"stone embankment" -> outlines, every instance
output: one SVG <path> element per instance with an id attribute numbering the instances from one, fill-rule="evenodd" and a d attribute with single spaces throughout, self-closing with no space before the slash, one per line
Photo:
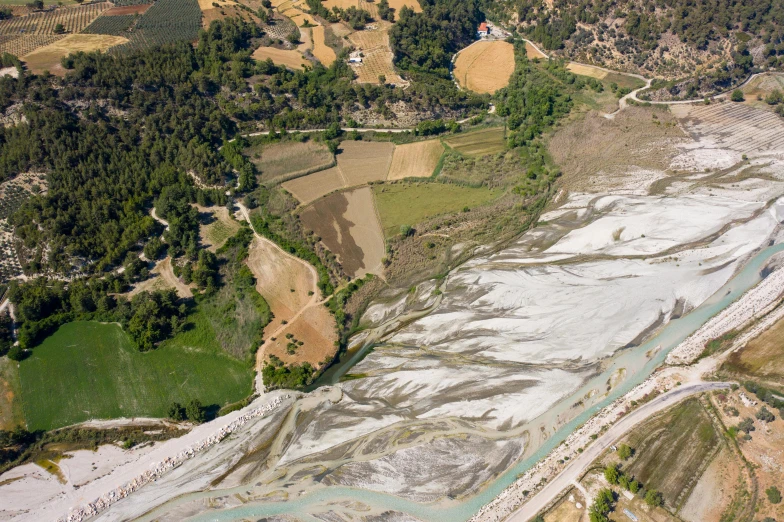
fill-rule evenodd
<path id="1" fill-rule="evenodd" d="M 288 395 L 284 395 L 263 406 L 248 411 L 210 436 L 170 457 L 151 466 L 151 468 L 125 484 L 105 494 L 93 501 L 72 511 L 67 516 L 59 518 L 57 522 L 80 522 L 95 516 L 115 503 L 162 476 L 167 472 L 180 465 L 200 452 L 216 444 L 252 419 L 266 414 L 278 407 L 284 399 L 290 398 Z"/>
<path id="2" fill-rule="evenodd" d="M 784 268 L 775 271 L 750 290 L 745 293 L 742 297 L 708 321 L 705 325 L 670 352 L 665 362 L 670 365 L 687 365 L 693 363 L 700 355 L 708 342 L 770 313 L 778 304 L 784 290 Z"/>

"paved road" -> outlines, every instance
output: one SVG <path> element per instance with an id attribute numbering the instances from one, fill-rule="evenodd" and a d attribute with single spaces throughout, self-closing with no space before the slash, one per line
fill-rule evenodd
<path id="1" fill-rule="evenodd" d="M 557 476 L 516 511 L 507 518 L 507 522 L 525 522 L 533 518 L 552 502 L 566 489 L 572 486 L 572 482 L 578 480 L 595 459 L 616 441 L 634 427 L 658 412 L 663 410 L 692 395 L 712 390 L 729 388 L 732 383 L 702 382 L 698 382 L 691 384 L 686 384 L 659 396 L 633 411 L 618 421 L 596 440 L 592 443 Z"/>

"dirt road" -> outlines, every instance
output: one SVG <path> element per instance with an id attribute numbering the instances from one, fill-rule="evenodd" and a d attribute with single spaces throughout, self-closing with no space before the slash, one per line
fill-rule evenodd
<path id="1" fill-rule="evenodd" d="M 551 503 L 562 491 L 572 486 L 573 482 L 578 480 L 594 460 L 617 440 L 633 428 L 653 415 L 679 402 L 692 395 L 713 390 L 730 388 L 731 383 L 715 382 L 697 382 L 684 385 L 659 396 L 623 417 L 592 443 L 557 476 L 510 516 L 506 520 L 510 522 L 524 522 L 533 518 Z"/>

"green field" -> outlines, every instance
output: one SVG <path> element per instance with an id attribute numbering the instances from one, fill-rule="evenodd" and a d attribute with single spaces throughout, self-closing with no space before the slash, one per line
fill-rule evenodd
<path id="1" fill-rule="evenodd" d="M 457 134 L 448 138 L 444 139 L 444 143 L 456 151 L 469 156 L 477 157 L 501 152 L 506 149 L 506 144 L 504 136 L 504 128 L 500 127 L 494 127 L 461 134 Z"/>
<path id="2" fill-rule="evenodd" d="M 420 183 L 412 184 L 400 183 L 373 186 L 376 202 L 385 236 L 389 237 L 399 233 L 402 225 L 414 225 L 432 216 L 459 211 L 466 207 L 471 208 L 488 202 L 502 195 L 502 190 L 492 190 L 485 188 L 472 188 L 442 183 Z"/>
<path id="3" fill-rule="evenodd" d="M 20 364 L 21 396 L 28 430 L 51 429 L 91 419 L 141 416 L 166 417 L 168 406 L 174 401 L 185 402 L 197 398 L 206 406 L 221 406 L 244 398 L 252 392 L 253 372 L 248 365 L 229 356 L 218 346 L 211 328 L 201 313 L 195 313 L 190 318 L 191 328 L 151 352 L 141 353 L 134 348 L 128 337 L 118 325 L 93 322 L 77 322 L 66 324 L 33 350 L 33 354 Z"/>

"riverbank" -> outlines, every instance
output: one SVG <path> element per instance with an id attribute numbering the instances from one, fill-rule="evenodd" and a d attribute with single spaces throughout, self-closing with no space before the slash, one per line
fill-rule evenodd
<path id="1" fill-rule="evenodd" d="M 713 373 L 732 350 L 699 360 L 706 342 L 730 331 L 751 327 L 734 344 L 735 349 L 754 338 L 784 315 L 784 308 L 777 308 L 784 293 L 784 269 L 777 269 L 730 306 L 709 321 L 670 352 L 667 358 L 668 367 L 662 368 L 644 382 L 602 410 L 569 436 L 564 443 L 549 454 L 476 514 L 469 522 L 498 522 L 504 520 L 525 521 L 545 509 L 583 468 L 569 462 L 589 465 L 593 459 L 586 460 L 587 449 L 602 448 L 609 443 L 598 438 L 603 433 L 609 430 L 632 412 L 645 408 L 645 403 L 663 394 L 672 393 L 675 388 L 688 387 L 696 394 L 706 390 L 699 385 L 703 378 Z M 624 429 L 612 431 L 616 438 L 663 408 L 652 408 L 633 423 L 624 423 Z M 683 367 L 671 366 L 674 364 L 689 364 Z M 752 326 L 760 318 L 764 319 Z M 689 395 L 681 394 L 682 399 Z M 559 484 L 554 488 L 548 485 Z"/>

